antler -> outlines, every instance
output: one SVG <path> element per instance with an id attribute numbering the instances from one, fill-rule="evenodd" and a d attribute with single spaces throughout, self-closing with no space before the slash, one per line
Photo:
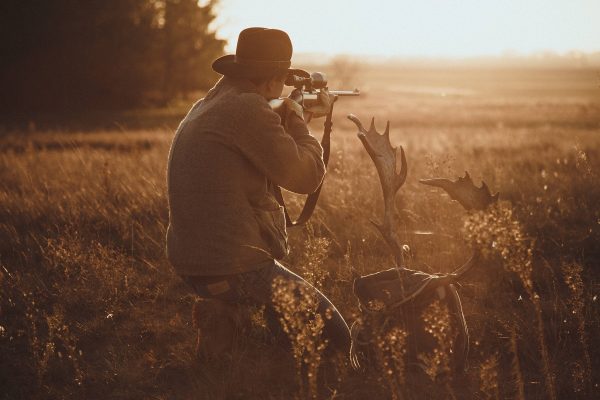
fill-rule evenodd
<path id="1" fill-rule="evenodd" d="M 465 171 L 465 177 L 458 177 L 456 181 L 451 181 L 447 179 L 440 178 L 430 179 L 421 179 L 419 182 L 426 185 L 443 188 L 452 199 L 457 201 L 467 210 L 475 209 L 476 210 L 484 210 L 491 204 L 497 202 L 499 194 L 498 192 L 492 195 L 486 183 L 482 181 L 482 186 L 478 188 L 474 184 L 469 174 Z"/>
<path id="2" fill-rule="evenodd" d="M 407 174 L 407 163 L 403 148 L 400 146 L 400 171 L 398 171 L 398 148 L 392 146 L 389 139 L 389 122 L 388 120 L 384 134 L 380 134 L 375 130 L 374 118 L 372 119 L 369 131 L 365 130 L 362 124 L 358 118 L 352 114 L 348 114 L 348 119 L 355 123 L 359 129 L 358 136 L 375 165 L 378 173 L 382 188 L 384 201 L 384 215 L 382 224 L 371 221 L 377 228 L 394 254 L 397 267 L 402 267 L 402 249 L 395 230 L 397 215 L 394 201 L 396 193 L 405 182 Z"/>

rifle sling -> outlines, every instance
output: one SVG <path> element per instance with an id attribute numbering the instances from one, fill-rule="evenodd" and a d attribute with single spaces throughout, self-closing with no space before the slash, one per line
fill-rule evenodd
<path id="1" fill-rule="evenodd" d="M 316 191 L 308 195 L 306 201 L 298 219 L 294 221 L 291 219 L 286 206 L 279 186 L 274 185 L 274 196 L 279 203 L 284 209 L 286 223 L 286 227 L 292 227 L 302 225 L 307 222 L 312 215 L 316 206 L 322 187 L 323 181 L 316 190 Z M 332 124 L 333 103 L 326 117 L 323 136 L 321 140 L 321 145 L 323 149 L 323 160 L 326 168 L 328 165 L 330 154 L 330 139 L 333 122 Z"/>

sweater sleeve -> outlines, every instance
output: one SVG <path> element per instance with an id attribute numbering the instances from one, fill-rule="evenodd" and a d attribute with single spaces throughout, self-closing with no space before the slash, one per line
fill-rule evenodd
<path id="1" fill-rule="evenodd" d="M 317 189 L 323 178 L 325 170 L 322 147 L 315 137 L 310 134 L 304 121 L 295 115 L 291 115 L 285 129 L 281 124 L 281 119 L 270 107 L 266 101 L 257 94 L 244 94 L 240 96 L 241 102 L 239 112 L 240 120 L 238 121 L 239 131 L 236 136 L 236 143 L 241 152 L 270 180 L 277 185 L 294 192 L 304 194 L 312 193 Z"/>

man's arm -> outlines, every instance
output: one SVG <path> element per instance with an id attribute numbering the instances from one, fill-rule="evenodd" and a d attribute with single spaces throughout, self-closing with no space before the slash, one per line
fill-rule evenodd
<path id="1" fill-rule="evenodd" d="M 277 185 L 294 192 L 306 194 L 314 192 L 322 181 L 325 171 L 323 160 L 323 150 L 317 139 L 310 134 L 304 121 L 294 113 L 289 113 L 286 122 L 286 130 L 281 124 L 281 119 L 269 106 L 266 100 L 255 94 L 245 94 L 240 96 L 241 103 L 240 108 L 239 133 L 236 137 L 236 144 L 241 151 L 267 178 Z"/>

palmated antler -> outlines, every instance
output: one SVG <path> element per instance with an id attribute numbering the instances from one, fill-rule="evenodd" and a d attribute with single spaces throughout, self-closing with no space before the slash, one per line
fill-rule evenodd
<path id="1" fill-rule="evenodd" d="M 420 183 L 427 185 L 441 188 L 445 190 L 453 200 L 457 201 L 467 210 L 484 210 L 491 204 L 497 202 L 499 194 L 498 192 L 492 195 L 486 183 L 482 181 L 481 187 L 476 187 L 473 182 L 468 172 L 465 171 L 465 177 L 458 177 L 456 181 L 452 181 L 444 178 L 426 179 L 419 180 Z"/>
<path id="2" fill-rule="evenodd" d="M 394 201 L 396 193 L 405 182 L 407 175 L 407 163 L 403 148 L 399 146 L 400 154 L 400 160 L 398 158 L 398 148 L 391 145 L 389 137 L 389 122 L 388 120 L 384 134 L 379 134 L 375 128 L 374 117 L 372 120 L 368 132 L 363 126 L 359 119 L 355 116 L 349 113 L 348 118 L 355 123 L 359 129 L 358 136 L 374 163 L 378 173 L 382 188 L 384 201 L 384 213 L 383 222 L 379 224 L 373 221 L 372 222 L 377 228 L 391 249 L 395 257 L 397 267 L 402 267 L 402 249 L 395 230 L 397 215 Z M 398 165 L 398 161 L 400 161 L 400 167 Z"/>
<path id="3" fill-rule="evenodd" d="M 396 234 L 397 216 L 394 200 L 396 193 L 405 182 L 407 174 L 407 164 L 405 155 L 402 147 L 396 148 L 391 145 L 389 137 L 389 121 L 383 134 L 379 134 L 376 130 L 373 118 L 368 132 L 363 126 L 359 119 L 351 114 L 347 117 L 356 124 L 359 130 L 358 136 L 376 166 L 381 184 L 384 198 L 384 215 L 382 224 L 373 222 L 393 252 L 396 262 L 396 269 L 397 277 L 403 282 L 398 293 L 391 290 L 380 290 L 383 285 L 396 285 L 395 278 L 389 278 L 395 274 L 388 275 L 377 273 L 370 278 L 364 277 L 355 284 L 355 291 L 361 298 L 369 298 L 368 291 L 387 293 L 387 303 L 392 307 L 396 307 L 411 301 L 422 294 L 427 289 L 434 289 L 441 285 L 448 285 L 457 281 L 479 261 L 479 253 L 475 250 L 467 262 L 449 274 L 425 274 L 407 269 L 402 261 L 403 249 Z M 497 201 L 498 193 L 491 195 L 488 187 L 484 182 L 479 188 L 474 185 L 468 173 L 463 178 L 459 178 L 454 182 L 447 179 L 433 179 L 421 180 L 420 183 L 443 188 L 454 199 L 460 202 L 467 210 L 471 209 L 482 210 Z M 404 283 L 411 287 L 408 293 L 404 291 Z M 398 161 L 398 148 L 401 156 Z M 371 281 L 378 282 L 374 285 Z"/>
<path id="4" fill-rule="evenodd" d="M 418 299 L 426 299 L 430 302 L 437 298 L 446 302 L 460 328 L 456 337 L 452 341 L 451 350 L 455 355 L 456 366 L 464 368 L 468 352 L 469 335 L 460 300 L 455 283 L 478 262 L 479 254 L 476 250 L 470 259 L 464 264 L 450 273 L 442 274 L 433 274 L 406 268 L 402 260 L 403 250 L 396 233 L 397 216 L 394 199 L 396 194 L 407 178 L 407 161 L 402 147 L 396 148 L 391 145 L 389 137 L 389 121 L 383 135 L 376 131 L 373 118 L 368 132 L 357 117 L 351 114 L 347 117 L 356 124 L 359 130 L 358 136 L 375 165 L 382 188 L 384 201 L 384 213 L 383 222 L 379 224 L 372 221 L 392 250 L 396 260 L 396 268 L 378 272 L 355 279 L 353 289 L 366 316 L 376 313 L 385 313 L 384 325 L 390 321 L 390 316 L 397 315 L 394 311 L 408 303 L 418 305 Z M 465 177 L 453 182 L 446 179 L 437 179 L 421 180 L 421 183 L 443 188 L 453 199 L 457 200 L 467 209 L 483 209 L 498 200 L 498 193 L 492 196 L 485 182 L 480 188 L 475 187 L 467 172 Z M 370 341 L 360 342 L 360 336 L 363 329 L 368 330 L 374 327 L 368 324 L 383 320 L 367 318 L 367 323 L 355 322 L 352 326 L 351 362 L 355 369 L 359 367 L 356 346 Z M 410 330 L 410 322 L 400 322 Z M 403 318 L 415 310 L 410 309 L 408 314 L 400 313 Z M 375 327 L 381 331 L 382 326 Z M 448 294 L 450 299 L 444 300 Z M 378 334 L 375 330 L 375 339 Z"/>

